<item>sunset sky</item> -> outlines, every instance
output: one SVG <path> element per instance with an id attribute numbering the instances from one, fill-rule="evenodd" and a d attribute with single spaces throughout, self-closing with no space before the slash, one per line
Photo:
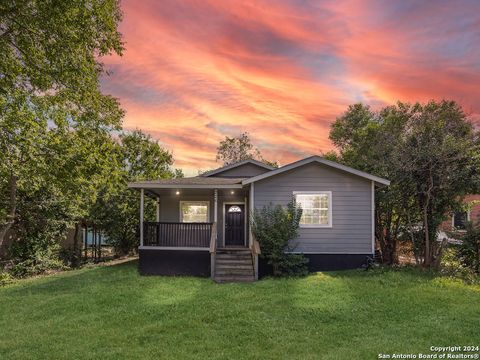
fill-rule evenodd
<path id="1" fill-rule="evenodd" d="M 312 154 L 317 154 L 333 149 L 328 137 L 330 124 L 352 103 L 364 102 L 375 108 L 398 101 L 423 101 L 446 98 L 457 100 L 476 123 L 480 123 L 480 1 L 368 1 L 321 1 L 317 0 L 253 1 L 200 0 L 196 1 L 164 0 L 122 0 L 124 19 L 120 29 L 124 37 L 126 50 L 123 56 L 103 59 L 111 75 L 101 80 L 104 91 L 118 98 L 126 112 L 124 123 L 126 129 L 139 128 L 150 134 L 175 155 L 175 167 L 182 168 L 187 175 L 195 175 L 199 169 L 209 169 L 220 166 L 215 162 L 216 146 L 225 135 L 235 136 L 246 130 L 266 159 L 284 164 Z"/>

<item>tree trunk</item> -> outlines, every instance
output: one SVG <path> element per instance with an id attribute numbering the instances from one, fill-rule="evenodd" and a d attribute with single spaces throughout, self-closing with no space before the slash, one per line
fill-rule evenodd
<path id="1" fill-rule="evenodd" d="M 15 220 L 17 201 L 17 184 L 18 178 L 12 172 L 9 179 L 9 194 L 8 213 L 5 221 L 0 227 L 0 247 L 3 245 L 8 231 L 9 231 L 13 224 Z"/>
<path id="2" fill-rule="evenodd" d="M 426 194 L 425 202 L 423 206 L 423 210 L 425 238 L 425 246 L 424 267 L 431 267 L 432 258 L 432 254 L 433 256 L 431 241 L 435 239 L 430 239 L 430 228 L 428 212 L 430 204 L 431 194 L 433 188 L 433 184 L 432 169 L 430 164 L 429 173 L 429 179 L 428 177 L 429 185 Z"/>
<path id="3" fill-rule="evenodd" d="M 415 240 L 414 231 L 410 214 L 411 209 L 406 208 L 405 215 L 405 216 L 407 223 L 408 229 L 408 233 L 409 235 L 413 253 L 415 258 L 415 263 L 420 266 L 420 255 L 415 247 Z"/>
<path id="4" fill-rule="evenodd" d="M 381 250 L 382 256 L 382 262 L 388 265 L 392 265 L 398 263 L 397 250 L 397 243 L 396 239 L 392 238 L 391 234 L 387 229 L 387 234 L 381 234 L 378 238 Z"/>
<path id="5" fill-rule="evenodd" d="M 391 265 L 398 263 L 397 244 L 397 234 L 395 225 L 392 225 L 392 210 L 386 211 L 384 222 L 376 213 L 376 222 L 375 230 L 376 238 L 380 244 L 380 248 L 382 256 L 382 261 L 384 264 Z M 392 226 L 395 228 L 392 231 Z"/>
<path id="6" fill-rule="evenodd" d="M 425 240 L 424 261 L 424 265 L 425 267 L 429 267 L 431 263 L 430 252 L 430 239 L 428 219 L 427 208 L 427 204 L 425 204 L 424 209 L 424 220 L 423 218 L 424 224 Z"/>
<path id="7" fill-rule="evenodd" d="M 385 263 L 389 265 L 393 265 L 397 263 L 398 262 L 397 255 L 396 242 L 391 236 L 391 234 L 388 234 L 385 240 L 386 240 L 385 247 L 385 255 L 384 260 L 385 258 Z"/>

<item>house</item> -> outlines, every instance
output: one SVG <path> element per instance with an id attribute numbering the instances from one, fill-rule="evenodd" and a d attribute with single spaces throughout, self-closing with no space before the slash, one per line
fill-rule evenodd
<path id="1" fill-rule="evenodd" d="M 440 226 L 440 230 L 437 238 L 439 242 L 445 239 L 452 243 L 457 244 L 462 242 L 458 238 L 462 236 L 465 232 L 467 227 L 467 223 L 471 222 L 475 223 L 480 221 L 480 194 L 469 194 L 463 199 L 464 209 L 449 215 L 447 219 Z"/>
<path id="2" fill-rule="evenodd" d="M 480 194 L 472 194 L 467 196 L 463 199 L 463 203 L 465 206 L 464 210 L 456 212 L 450 215 L 446 221 L 442 223 L 441 229 L 448 231 L 465 231 L 466 229 L 467 222 L 471 221 L 476 223 L 480 218 Z"/>
<path id="3" fill-rule="evenodd" d="M 293 240 L 296 253 L 302 253 L 310 259 L 310 271 L 354 268 L 359 267 L 374 253 L 374 201 L 375 187 L 389 185 L 389 181 L 317 156 L 311 156 L 276 169 L 256 160 L 247 160 L 220 168 L 195 177 L 146 181 L 130 183 L 129 188 L 140 190 L 140 230 L 139 269 L 142 274 L 189 275 L 210 276 L 218 282 L 238 280 L 251 281 L 268 272 L 265 261 L 259 260 L 260 247 L 250 230 L 249 220 L 254 209 L 259 209 L 271 203 L 285 205 L 294 198 L 302 207 L 303 211 L 298 238 Z M 144 222 L 144 196 L 150 196 L 158 202 L 155 222 Z"/>

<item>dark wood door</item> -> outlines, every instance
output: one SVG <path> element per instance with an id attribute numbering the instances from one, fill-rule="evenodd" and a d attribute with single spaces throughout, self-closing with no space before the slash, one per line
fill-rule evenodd
<path id="1" fill-rule="evenodd" d="M 225 204 L 225 246 L 245 246 L 245 208 L 244 204 Z"/>

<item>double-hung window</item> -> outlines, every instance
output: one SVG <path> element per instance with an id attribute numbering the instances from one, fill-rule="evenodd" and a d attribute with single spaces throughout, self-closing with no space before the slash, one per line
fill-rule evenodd
<path id="1" fill-rule="evenodd" d="M 205 222 L 209 221 L 209 201 L 180 201 L 180 221 L 186 223 Z"/>
<path id="2" fill-rule="evenodd" d="M 302 214 L 300 222 L 300 227 L 332 227 L 332 194 L 330 191 L 304 192 L 296 191 L 293 193 L 297 206 L 302 208 Z"/>

